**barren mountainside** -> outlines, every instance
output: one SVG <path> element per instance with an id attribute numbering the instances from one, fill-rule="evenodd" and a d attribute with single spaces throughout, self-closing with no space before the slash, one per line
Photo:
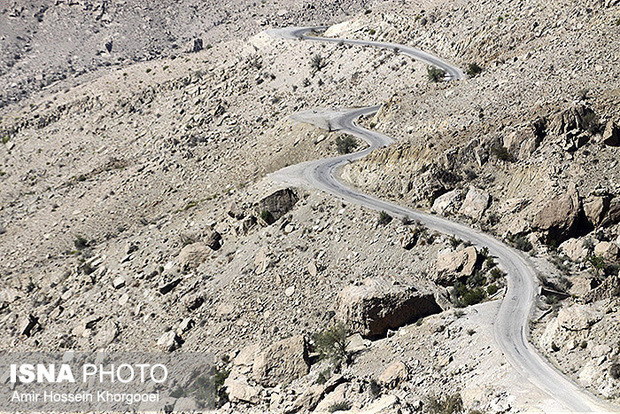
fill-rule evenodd
<path id="1" fill-rule="evenodd" d="M 521 374 L 497 340 L 496 317 L 514 275 L 485 247 L 434 230 L 414 220 L 363 207 L 303 183 L 281 179 L 289 167 L 365 149 L 372 143 L 345 133 L 335 119 L 347 109 L 381 105 L 377 112 L 358 119 L 358 125 L 394 138 L 395 142 L 343 167 L 334 175 L 349 187 L 402 207 L 418 209 L 495 237 L 536 270 L 533 310 L 527 334 L 537 353 L 594 399 L 617 409 L 620 403 L 620 280 L 620 3 L 616 0 L 387 1 L 247 2 L 58 0 L 54 2 L 16 0 L 0 4 L 0 332 L 3 351 L 106 351 L 203 352 L 217 356 L 217 392 L 209 402 L 192 395 L 190 410 L 213 404 L 220 412 L 367 412 L 371 413 L 567 411 L 567 406 Z M 451 82 L 427 64 L 400 53 L 399 47 L 379 48 L 337 42 L 277 38 L 268 28 L 321 25 L 309 35 L 381 42 L 417 47 L 463 69 L 466 79 Z"/>

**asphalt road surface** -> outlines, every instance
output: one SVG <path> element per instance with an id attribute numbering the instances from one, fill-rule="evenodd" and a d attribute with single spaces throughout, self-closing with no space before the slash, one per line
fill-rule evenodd
<path id="1" fill-rule="evenodd" d="M 378 211 L 385 211 L 393 215 L 417 220 L 431 229 L 469 241 L 480 248 L 487 247 L 491 255 L 496 257 L 500 266 L 507 274 L 507 289 L 494 323 L 495 339 L 508 360 L 524 379 L 530 382 L 554 399 L 563 410 L 574 412 L 617 412 L 618 408 L 613 406 L 580 387 L 554 367 L 529 343 L 528 324 L 537 299 L 538 285 L 535 268 L 526 255 L 491 236 L 462 224 L 416 210 L 406 208 L 362 193 L 342 183 L 338 178 L 337 169 L 348 163 L 363 158 L 376 148 L 387 146 L 396 140 L 385 135 L 358 126 L 355 122 L 359 117 L 377 112 L 380 106 L 339 111 L 317 110 L 296 114 L 293 119 L 314 124 L 324 128 L 327 124 L 330 131 L 341 131 L 365 140 L 370 145 L 362 151 L 321 160 L 303 163 L 285 168 L 271 175 L 272 180 L 298 185 L 308 185 L 353 203 Z M 322 31 L 324 27 L 312 28 L 297 28 L 273 29 L 267 32 L 273 37 L 283 39 L 298 39 L 351 44 L 397 50 L 401 53 L 446 71 L 446 80 L 461 80 L 467 78 L 460 69 L 436 57 L 417 49 L 398 44 L 308 36 L 307 33 Z"/>

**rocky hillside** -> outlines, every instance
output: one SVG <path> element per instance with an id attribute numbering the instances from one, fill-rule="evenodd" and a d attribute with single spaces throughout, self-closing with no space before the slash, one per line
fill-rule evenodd
<path id="1" fill-rule="evenodd" d="M 270 26 L 297 25 L 313 25 L 337 22 L 365 6 L 366 1 L 312 1 L 290 2 L 234 0 L 223 5 L 217 1 L 170 1 L 146 2 L 133 0 L 123 1 L 91 0 L 61 0 L 53 2 L 41 0 L 10 0 L 0 5 L 0 115 L 4 106 L 21 101 L 31 93 L 45 89 L 45 94 L 88 81 L 116 69 L 125 67 L 136 62 L 157 60 L 168 57 L 181 56 L 187 52 L 208 49 L 214 44 L 235 39 L 245 39 Z"/>
<path id="2" fill-rule="evenodd" d="M 288 165 L 343 152 L 342 135 L 292 121 L 290 115 L 313 108 L 339 108 L 384 103 L 380 113 L 360 123 L 398 138 L 398 142 L 344 168 L 341 177 L 367 192 L 476 226 L 528 252 L 539 269 L 542 290 L 532 331 L 535 344 L 561 369 L 598 394 L 618 402 L 618 265 L 620 245 L 620 196 L 618 159 L 620 148 L 619 3 L 615 1 L 542 2 L 429 0 L 422 2 L 235 2 L 224 9 L 214 2 L 173 3 L 58 1 L 54 4 L 15 1 L 1 6 L 0 105 L 0 330 L 5 350 L 151 350 L 160 352 L 211 351 L 219 358 L 218 408 L 223 412 L 309 412 L 346 411 L 383 412 L 510 411 L 559 409 L 516 374 L 493 339 L 493 318 L 505 290 L 504 273 L 486 251 L 432 232 L 417 223 L 362 209 L 309 189 L 281 187 L 264 177 Z M 422 47 L 470 70 L 472 78 L 458 83 L 430 82 L 426 66 L 391 51 L 272 39 L 261 31 L 268 27 L 343 21 L 325 34 L 396 42 Z M 346 141 L 346 151 L 364 144 Z"/>

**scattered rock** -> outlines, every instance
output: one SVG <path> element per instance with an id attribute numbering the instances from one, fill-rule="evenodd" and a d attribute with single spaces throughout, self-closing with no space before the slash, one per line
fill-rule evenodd
<path id="1" fill-rule="evenodd" d="M 368 414 L 386 414 L 396 412 L 400 412 L 395 408 L 399 402 L 398 396 L 393 395 L 384 395 L 379 398 L 368 405 L 362 410 L 363 413 Z"/>
<path id="2" fill-rule="evenodd" d="M 419 233 L 409 230 L 406 233 L 400 237 L 400 244 L 402 248 L 406 250 L 410 250 L 414 247 L 416 246 L 419 237 Z"/>
<path id="3" fill-rule="evenodd" d="M 596 115 L 592 109 L 582 104 L 578 104 L 559 112 L 553 116 L 547 131 L 560 137 L 574 130 L 581 131 L 587 130 L 596 120 Z"/>
<path id="4" fill-rule="evenodd" d="M 183 297 L 182 302 L 183 305 L 186 310 L 191 312 L 199 308 L 204 302 L 204 295 L 200 293 L 193 293 L 195 294 L 190 294 Z"/>
<path id="5" fill-rule="evenodd" d="M 243 402 L 253 404 L 260 402 L 260 388 L 248 384 L 246 378 L 239 376 L 241 377 L 232 378 L 229 376 L 224 382 L 224 386 L 228 394 L 229 399 L 233 402 Z"/>
<path id="6" fill-rule="evenodd" d="M 193 40 L 193 44 L 191 50 L 191 52 L 196 53 L 201 51 L 202 49 L 203 51 L 203 42 L 201 38 L 197 38 Z"/>
<path id="7" fill-rule="evenodd" d="M 302 336 L 294 336 L 275 343 L 256 356 L 253 368 L 253 377 L 257 382 L 266 387 L 273 387 L 279 384 L 288 383 L 304 376 L 309 372 L 309 364 L 306 339 Z"/>
<path id="8" fill-rule="evenodd" d="M 117 325 L 113 321 L 109 321 L 98 331 L 93 340 L 96 347 L 99 348 L 104 348 L 113 342 L 118 334 L 118 329 Z"/>
<path id="9" fill-rule="evenodd" d="M 214 230 L 212 230 L 206 235 L 205 236 L 203 240 L 206 245 L 210 248 L 215 251 L 220 249 L 222 246 L 222 237 L 220 233 Z"/>
<path id="10" fill-rule="evenodd" d="M 395 285 L 386 280 L 377 278 L 369 278 L 360 286 L 350 286 L 343 289 L 338 295 L 336 317 L 344 322 L 352 332 L 356 332 L 366 337 L 381 337 L 387 334 L 388 329 L 395 330 L 402 326 L 412 322 L 421 317 L 440 312 L 442 312 L 433 295 L 418 292 L 415 288 Z"/>
<path id="11" fill-rule="evenodd" d="M 112 285 L 114 289 L 119 289 L 124 287 L 126 283 L 125 279 L 124 278 L 119 276 L 120 277 L 117 277 L 113 280 Z"/>
<path id="12" fill-rule="evenodd" d="M 490 201 L 490 197 L 488 193 L 476 188 L 472 186 L 469 190 L 461 207 L 460 212 L 461 214 L 470 218 L 475 221 L 479 221 L 483 214 L 488 207 Z"/>
<path id="13" fill-rule="evenodd" d="M 31 314 L 30 314 L 21 321 L 19 325 L 19 331 L 20 335 L 23 335 L 28 337 L 32 335 L 31 334 L 33 330 L 39 323 L 39 319 L 35 316 Z"/>
<path id="14" fill-rule="evenodd" d="M 254 259 L 255 270 L 256 274 L 261 274 L 265 272 L 271 263 L 269 256 L 265 247 L 261 247 L 257 253 Z"/>

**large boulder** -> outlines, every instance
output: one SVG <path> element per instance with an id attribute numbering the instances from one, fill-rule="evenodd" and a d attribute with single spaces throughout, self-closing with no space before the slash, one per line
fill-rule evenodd
<path id="1" fill-rule="evenodd" d="M 579 198 L 575 185 L 571 184 L 566 192 L 558 196 L 552 196 L 545 206 L 535 215 L 533 222 L 533 226 L 538 229 L 546 232 L 549 240 L 563 241 L 570 236 L 578 220 L 581 207 Z"/>
<path id="2" fill-rule="evenodd" d="M 601 320 L 603 315 L 599 312 L 594 310 L 586 305 L 577 304 L 572 306 L 561 309 L 558 314 L 557 319 L 559 327 L 569 331 L 582 331 L 587 329 Z"/>
<path id="3" fill-rule="evenodd" d="M 470 246 L 457 251 L 446 249 L 439 252 L 437 258 L 437 275 L 436 283 L 446 286 L 451 285 L 459 278 L 464 277 L 471 276 L 473 273 L 478 260 L 478 254 L 476 249 L 474 246 Z"/>
<path id="4" fill-rule="evenodd" d="M 456 213 L 460 204 L 462 200 L 462 195 L 460 190 L 452 190 L 436 198 L 431 208 L 431 212 L 441 215 L 448 215 Z"/>
<path id="5" fill-rule="evenodd" d="M 603 196 L 590 196 L 584 201 L 583 206 L 583 210 L 586 217 L 588 221 L 593 227 L 597 227 L 601 224 L 604 217 L 609 207 L 609 197 Z"/>
<path id="6" fill-rule="evenodd" d="M 266 387 L 274 387 L 280 384 L 285 384 L 304 376 L 309 372 L 309 363 L 306 339 L 302 336 L 294 336 L 275 343 L 262 352 L 258 354 L 254 360 L 253 371 L 253 378 L 260 384 Z"/>
<path id="7" fill-rule="evenodd" d="M 611 262 L 616 262 L 620 255 L 620 249 L 615 243 L 611 242 L 604 241 L 597 244 L 594 249 L 594 255 L 601 257 L 605 260 Z"/>
<path id="8" fill-rule="evenodd" d="M 590 251 L 587 244 L 584 239 L 571 238 L 562 243 L 559 247 L 560 252 L 565 254 L 569 259 L 576 262 L 584 260 L 589 255 Z"/>
<path id="9" fill-rule="evenodd" d="M 290 188 L 287 188 L 276 191 L 258 202 L 258 206 L 259 214 L 264 216 L 263 212 L 270 212 L 270 220 L 276 221 L 291 210 L 300 199 L 294 190 Z"/>
<path id="10" fill-rule="evenodd" d="M 471 186 L 460 209 L 461 214 L 470 218 L 476 221 L 480 220 L 480 219 L 489 205 L 490 197 L 488 193 L 484 191 Z"/>
<path id="11" fill-rule="evenodd" d="M 344 288 L 338 295 L 336 317 L 345 323 L 352 333 L 359 333 L 363 336 L 372 338 L 386 336 L 388 329 L 394 330 L 427 315 L 433 314 L 443 311 L 437 303 L 433 295 L 419 292 L 415 288 L 397 285 L 388 280 L 377 278 L 368 278 L 360 285 L 355 285 Z"/>
<path id="12" fill-rule="evenodd" d="M 610 201 L 609 208 L 607 213 L 602 221 L 601 226 L 609 226 L 620 222 L 620 197 L 616 197 Z"/>
<path id="13" fill-rule="evenodd" d="M 609 121 L 606 126 L 603 135 L 603 144 L 610 146 L 620 146 L 620 128 L 613 121 Z"/>
<path id="14" fill-rule="evenodd" d="M 401 361 L 397 361 L 392 364 L 386 368 L 380 376 L 378 382 L 383 386 L 387 388 L 393 388 L 397 387 L 400 383 L 404 382 L 408 379 L 409 373 L 409 369 L 406 364 Z"/>

